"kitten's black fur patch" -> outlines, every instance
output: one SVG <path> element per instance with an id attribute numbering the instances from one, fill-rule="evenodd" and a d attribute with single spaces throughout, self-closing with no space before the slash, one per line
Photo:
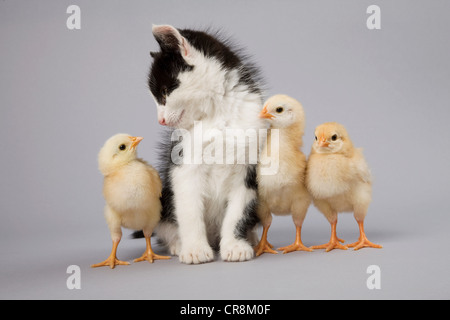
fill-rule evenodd
<path id="1" fill-rule="evenodd" d="M 162 205 L 161 222 L 167 222 L 176 223 L 174 197 L 172 183 L 170 174 L 172 169 L 176 164 L 172 160 L 172 150 L 179 141 L 171 141 L 171 137 L 173 130 L 169 129 L 165 129 L 163 132 L 163 136 L 159 144 L 159 162 L 157 168 L 161 178 L 163 187 L 162 190 L 162 195 L 161 199 Z"/>
<path id="2" fill-rule="evenodd" d="M 244 210 L 244 213 L 241 219 L 238 223 L 234 232 L 237 239 L 247 239 L 248 232 L 254 228 L 259 221 L 257 214 L 257 207 L 258 203 L 257 199 L 253 199 L 253 200 L 249 202 Z M 257 181 L 257 176 L 256 165 L 247 165 L 247 173 L 245 179 L 245 186 L 249 189 L 257 191 L 258 186 Z"/>
<path id="3" fill-rule="evenodd" d="M 247 205 L 245 209 L 242 217 L 237 224 L 235 229 L 234 234 L 237 239 L 244 239 L 248 240 L 248 232 L 254 228 L 260 221 L 257 215 L 257 209 L 258 203 L 257 199 L 252 199 Z"/>
<path id="4" fill-rule="evenodd" d="M 245 179 L 245 186 L 250 189 L 257 190 L 258 186 L 257 182 L 257 178 L 256 165 L 249 165 L 247 168 L 247 173 Z"/>

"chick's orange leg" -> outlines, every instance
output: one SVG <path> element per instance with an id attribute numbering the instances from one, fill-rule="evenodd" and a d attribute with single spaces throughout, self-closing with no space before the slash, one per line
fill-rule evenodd
<path id="1" fill-rule="evenodd" d="M 110 256 L 104 261 L 100 263 L 92 265 L 91 267 L 94 268 L 105 266 L 109 266 L 112 269 L 114 269 L 116 265 L 128 265 L 131 263 L 124 261 L 118 260 L 116 256 L 117 248 L 120 241 L 121 240 L 117 241 L 113 241 L 113 247 Z"/>
<path id="2" fill-rule="evenodd" d="M 278 252 L 272 249 L 273 247 L 267 240 L 267 235 L 270 225 L 268 226 L 264 226 L 263 229 L 263 233 L 260 241 L 258 245 L 254 248 L 256 256 L 259 256 L 264 253 L 268 253 L 277 254 Z"/>
<path id="3" fill-rule="evenodd" d="M 150 237 L 147 236 L 145 237 L 146 241 L 146 250 L 143 255 L 139 258 L 135 259 L 134 262 L 149 261 L 147 262 L 153 263 L 155 259 L 156 260 L 163 260 L 172 258 L 169 256 L 164 256 L 158 255 L 154 253 L 151 247 L 151 241 Z"/>
<path id="4" fill-rule="evenodd" d="M 375 244 L 369 241 L 366 236 L 364 230 L 364 221 L 358 221 L 359 228 L 360 234 L 359 240 L 356 242 L 348 245 L 348 247 L 354 247 L 354 250 L 358 250 L 364 247 L 381 248 L 383 247 L 380 245 Z"/>
<path id="5" fill-rule="evenodd" d="M 283 251 L 283 254 L 295 251 L 307 251 L 311 252 L 314 250 L 305 246 L 304 246 L 301 240 L 301 226 L 297 226 L 296 229 L 296 238 L 294 243 L 288 246 L 282 247 L 277 249 Z"/>
<path id="6" fill-rule="evenodd" d="M 347 246 L 339 244 L 344 242 L 344 240 L 338 238 L 336 234 L 336 229 L 337 221 L 336 221 L 331 224 L 332 229 L 330 241 L 324 245 L 314 246 L 310 247 L 313 249 L 326 249 L 326 253 L 334 249 L 338 249 L 347 250 L 348 248 Z"/>

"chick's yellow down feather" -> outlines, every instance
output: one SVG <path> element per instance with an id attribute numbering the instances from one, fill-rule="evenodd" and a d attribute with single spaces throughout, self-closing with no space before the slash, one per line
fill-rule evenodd
<path id="1" fill-rule="evenodd" d="M 308 209 L 311 203 L 311 197 L 305 185 L 306 158 L 301 150 L 305 124 L 305 117 L 302 105 L 294 98 L 284 95 L 275 95 L 267 100 L 260 116 L 271 124 L 266 143 L 261 153 L 261 161 L 257 168 L 258 190 L 258 215 L 263 225 L 263 233 L 260 241 L 255 250 L 257 256 L 265 252 L 272 253 L 277 253 L 267 239 L 267 233 L 272 221 L 272 214 L 279 215 L 291 215 L 296 228 L 296 239 L 293 244 L 279 249 L 286 253 L 294 251 L 313 251 L 304 246 L 301 240 L 301 228 Z M 277 171 L 264 173 L 263 163 L 277 163 Z"/>
<path id="2" fill-rule="evenodd" d="M 93 265 L 91 267 L 109 266 L 113 268 L 117 265 L 125 265 L 130 263 L 116 259 L 117 248 L 122 236 L 122 227 L 143 231 L 146 241 L 147 248 L 142 257 L 138 258 L 135 262 L 146 260 L 152 263 L 154 259 L 169 259 L 166 257 L 157 255 L 152 251 L 150 238 L 154 229 L 160 220 L 161 206 L 160 200 L 162 185 L 158 172 L 153 167 L 143 160 L 137 157 L 137 146 L 143 138 L 124 134 L 117 134 L 107 140 L 98 155 L 99 169 L 104 176 L 103 193 L 106 203 L 104 212 L 106 221 L 109 228 L 113 244 L 113 249 L 108 259 L 101 263 Z"/>
<path id="3" fill-rule="evenodd" d="M 363 247 L 370 247 L 381 248 L 381 246 L 371 243 L 364 234 L 364 221 L 370 203 L 372 199 L 372 184 L 371 173 L 362 153 L 361 149 L 354 148 L 353 144 L 344 126 L 335 122 L 329 122 L 318 126 L 315 130 L 315 139 L 307 164 L 306 185 L 313 198 L 313 203 L 327 219 L 331 225 L 331 237 L 329 243 L 318 246 L 313 246 L 314 249 L 325 249 L 329 251 L 336 248 L 345 250 L 349 247 L 353 247 L 357 250 Z M 341 212 L 353 212 L 355 218 L 358 223 L 360 231 L 360 237 L 358 241 L 347 246 L 341 244 L 343 240 L 338 238 L 336 234 L 337 216 Z"/>

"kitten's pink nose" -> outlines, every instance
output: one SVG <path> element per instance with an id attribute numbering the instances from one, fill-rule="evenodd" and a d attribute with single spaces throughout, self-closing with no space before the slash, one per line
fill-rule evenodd
<path id="1" fill-rule="evenodd" d="M 166 126 L 167 124 L 165 120 L 165 118 L 161 118 L 160 120 L 159 118 L 159 124 Z"/>

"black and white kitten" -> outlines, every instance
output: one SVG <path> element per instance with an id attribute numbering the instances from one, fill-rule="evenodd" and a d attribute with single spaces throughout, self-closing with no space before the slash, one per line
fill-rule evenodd
<path id="1" fill-rule="evenodd" d="M 221 258 L 226 261 L 246 261 L 254 256 L 253 246 L 257 241 L 254 228 L 258 222 L 256 214 L 257 200 L 256 161 L 249 161 L 249 154 L 256 144 L 258 152 L 260 144 L 258 130 L 266 128 L 266 124 L 258 117 L 263 101 L 256 68 L 246 63 L 227 43 L 205 32 L 189 30 L 180 30 L 168 25 L 153 26 L 153 34 L 160 46 L 160 51 L 151 53 L 153 60 L 149 76 L 149 87 L 157 106 L 159 124 L 172 128 L 162 144 L 160 173 L 163 181 L 162 218 L 155 234 L 182 263 L 202 263 L 214 260 L 214 248 L 220 249 Z M 242 134 L 233 136 L 230 132 Z"/>

